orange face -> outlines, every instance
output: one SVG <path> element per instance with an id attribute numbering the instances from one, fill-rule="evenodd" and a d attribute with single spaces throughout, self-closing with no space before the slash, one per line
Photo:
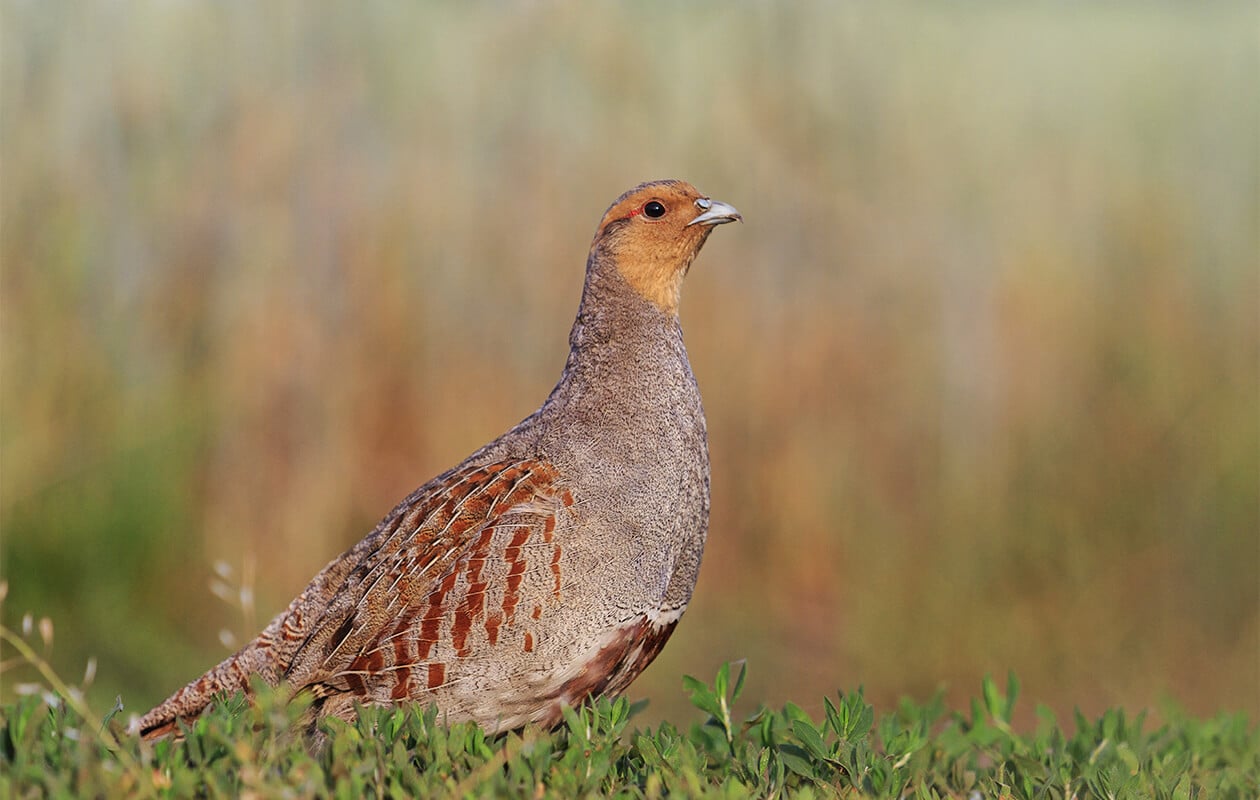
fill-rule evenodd
<path id="1" fill-rule="evenodd" d="M 659 181 L 640 185 L 623 195 L 609 208 L 599 226 L 592 248 L 611 256 L 622 275 L 633 288 L 664 310 L 677 314 L 682 280 L 714 226 L 743 219 L 734 208 L 707 197 L 684 181 Z"/>

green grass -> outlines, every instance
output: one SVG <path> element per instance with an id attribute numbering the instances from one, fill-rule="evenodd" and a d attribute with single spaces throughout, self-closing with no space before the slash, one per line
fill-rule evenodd
<path id="1" fill-rule="evenodd" d="M 1036 730 L 1025 734 L 1011 728 L 1019 685 L 1012 675 L 1005 690 L 988 678 L 967 712 L 947 712 L 939 695 L 924 705 L 906 701 L 878 718 L 860 690 L 826 699 L 819 720 L 791 704 L 777 711 L 763 707 L 744 718 L 731 713 L 745 680 L 742 666 L 735 678 L 724 664 L 711 685 L 689 677 L 683 680 L 695 710 L 702 712 L 689 727 L 634 725 L 636 709 L 625 697 L 566 712 L 563 725 L 551 732 L 531 728 L 491 738 L 473 724 L 442 725 L 435 709 L 362 709 L 354 725 L 335 720 L 321 722 L 322 748 L 293 732 L 303 705 L 264 690 L 251 706 L 238 693 L 184 729 L 184 742 L 139 743 L 111 717 L 86 719 L 54 694 L 28 696 L 0 707 L 0 789 L 4 797 L 328 797 L 353 799 L 379 797 L 683 797 L 1058 798 L 1204 798 L 1242 800 L 1260 793 L 1260 736 L 1243 715 L 1221 715 L 1203 722 L 1174 713 L 1157 729 L 1114 709 L 1093 720 L 1077 713 L 1071 729 L 1060 726 L 1048 708 L 1038 708 Z"/>

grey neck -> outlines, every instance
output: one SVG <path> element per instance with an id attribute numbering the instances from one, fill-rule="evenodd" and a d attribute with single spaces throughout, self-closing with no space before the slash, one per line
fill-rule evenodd
<path id="1" fill-rule="evenodd" d="M 580 442 L 579 447 L 596 446 L 599 441 L 647 442 L 668 428 L 703 426 L 699 394 L 689 365 L 678 318 L 674 314 L 665 312 L 633 290 L 610 261 L 596 252 L 591 257 L 580 307 L 570 335 L 571 350 L 560 380 L 537 415 L 546 451 L 562 446 L 562 442 Z M 564 436 L 553 438 L 547 435 L 554 422 L 563 421 Z"/>

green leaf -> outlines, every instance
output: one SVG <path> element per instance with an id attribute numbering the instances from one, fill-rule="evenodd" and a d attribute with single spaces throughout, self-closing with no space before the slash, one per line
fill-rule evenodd
<path id="1" fill-rule="evenodd" d="M 690 676 L 683 676 L 683 683 L 690 693 L 690 701 L 693 706 L 717 719 L 721 718 L 721 707 L 715 692 L 702 682 Z"/>
<path id="2" fill-rule="evenodd" d="M 733 701 L 739 698 L 743 689 L 747 672 L 747 662 L 745 658 L 735 662 L 739 664 L 739 673 L 731 696 Z"/>
<path id="3" fill-rule="evenodd" d="M 792 745 L 784 745 L 779 748 L 779 758 L 785 766 L 795 774 L 813 780 L 815 776 L 813 762 L 806 751 Z"/>
<path id="4" fill-rule="evenodd" d="M 984 700 L 985 708 L 990 718 L 996 719 L 1000 719 L 1003 709 L 1003 704 L 1001 694 L 996 683 L 991 676 L 986 675 L 982 680 L 982 695 Z"/>
<path id="5" fill-rule="evenodd" d="M 1007 689 L 1002 719 L 1005 722 L 1009 724 L 1013 719 L 1014 708 L 1020 692 L 1020 684 L 1013 669 L 1008 672 Z"/>
<path id="6" fill-rule="evenodd" d="M 825 759 L 828 755 L 824 741 L 818 730 L 810 723 L 804 720 L 795 720 L 792 725 L 793 733 L 809 753 L 817 759 Z"/>
<path id="7" fill-rule="evenodd" d="M 723 662 L 718 669 L 713 686 L 714 692 L 718 697 L 726 697 L 728 688 L 730 667 L 729 662 Z"/>

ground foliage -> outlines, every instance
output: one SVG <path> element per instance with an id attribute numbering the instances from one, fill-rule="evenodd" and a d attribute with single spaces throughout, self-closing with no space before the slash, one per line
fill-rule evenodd
<path id="1" fill-rule="evenodd" d="M 50 692 L 30 694 L 0 708 L 0 795 L 7 797 L 155 796 L 159 797 L 324 796 L 341 798 L 460 796 L 553 797 L 657 797 L 661 796 L 943 798 L 1253 798 L 1260 795 L 1260 750 L 1256 727 L 1241 714 L 1199 720 L 1164 712 L 1170 720 L 1157 728 L 1115 709 L 1093 720 L 1078 714 L 1070 730 L 1041 708 L 1035 732 L 1016 732 L 1010 725 L 1019 685 L 1012 674 L 1004 690 L 989 678 L 967 712 L 947 711 L 939 697 L 922 705 L 904 700 L 896 711 L 878 716 L 859 690 L 827 699 L 823 719 L 814 719 L 793 704 L 739 718 L 731 712 L 746 674 L 723 665 L 711 685 L 687 676 L 683 684 L 705 719 L 683 730 L 669 723 L 641 730 L 631 723 L 637 707 L 624 698 L 566 711 L 564 724 L 553 733 L 534 729 L 491 737 L 472 724 L 444 725 L 435 710 L 363 709 L 354 725 L 330 719 L 319 726 L 328 739 L 321 750 L 294 730 L 304 705 L 264 690 L 252 705 L 238 694 L 186 728 L 184 742 L 144 743 L 127 734 L 117 713 L 85 722 L 80 700 Z"/>

